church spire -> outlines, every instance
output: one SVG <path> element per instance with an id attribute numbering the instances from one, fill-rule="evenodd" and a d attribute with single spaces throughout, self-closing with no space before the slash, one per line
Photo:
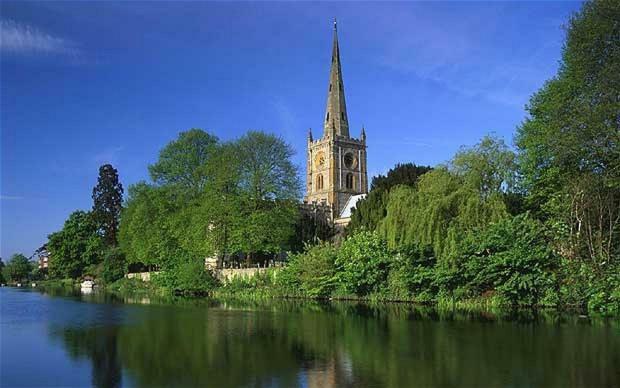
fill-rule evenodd
<path id="1" fill-rule="evenodd" d="M 337 26 L 335 18 L 334 20 L 334 28 L 333 43 L 331 67 L 330 72 L 328 92 L 326 112 L 324 123 L 324 136 L 337 135 L 345 137 L 349 137 L 348 117 L 347 116 L 343 82 L 337 33 Z"/>

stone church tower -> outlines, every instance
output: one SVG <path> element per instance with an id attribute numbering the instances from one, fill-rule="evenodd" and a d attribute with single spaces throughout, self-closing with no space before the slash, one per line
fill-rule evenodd
<path id="1" fill-rule="evenodd" d="M 351 197 L 368 193 L 366 145 L 366 135 L 363 127 L 359 139 L 350 137 L 349 128 L 341 66 L 336 23 L 334 21 L 334 34 L 330 73 L 327 97 L 327 104 L 323 127 L 323 135 L 319 140 L 314 140 L 310 129 L 308 136 L 307 149 L 307 181 L 305 201 L 309 203 L 324 203 L 330 206 L 333 219 L 338 219 Z"/>

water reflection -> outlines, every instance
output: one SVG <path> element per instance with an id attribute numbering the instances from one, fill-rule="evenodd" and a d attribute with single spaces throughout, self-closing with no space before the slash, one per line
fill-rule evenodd
<path id="1" fill-rule="evenodd" d="M 267 304 L 254 303 L 177 300 L 175 304 L 140 306 L 139 318 L 127 324 L 103 325 L 85 328 L 49 326 L 49 334 L 60 341 L 72 357 L 90 359 L 93 367 L 92 379 L 95 386 L 110 387 L 126 384 L 140 386 L 207 386 L 220 387 L 253 386 L 361 387 L 370 386 L 400 387 L 459 386 L 620 386 L 620 334 L 617 324 L 579 324 L 577 318 L 567 320 L 557 316 L 523 316 L 520 321 L 506 320 L 500 316 L 448 313 L 402 305 L 374 308 L 366 305 L 275 302 Z M 138 297 L 138 304 L 147 301 Z M 125 373 L 129 381 L 122 380 Z"/>

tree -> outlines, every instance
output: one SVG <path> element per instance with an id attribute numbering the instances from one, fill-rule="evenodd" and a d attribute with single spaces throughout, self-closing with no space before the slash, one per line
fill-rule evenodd
<path id="1" fill-rule="evenodd" d="M 372 179 L 371 189 L 366 198 L 358 201 L 352 213 L 351 221 L 347 228 L 347 233 L 353 233 L 358 230 L 365 229 L 365 230 L 374 231 L 378 225 L 386 216 L 388 195 L 390 190 L 397 185 L 415 186 L 419 178 L 424 174 L 432 170 L 430 166 L 417 166 L 412 163 L 398 164 L 388 171 L 387 175 L 378 175 Z"/>
<path id="2" fill-rule="evenodd" d="M 64 223 L 63 229 L 48 236 L 49 241 L 47 245 L 50 253 L 51 260 L 49 265 L 50 273 L 53 277 L 76 278 L 82 276 L 84 271 L 89 265 L 98 264 L 103 259 L 104 243 L 92 213 L 81 211 L 74 211 Z"/>
<path id="3" fill-rule="evenodd" d="M 21 282 L 28 280 L 29 275 L 32 269 L 32 264 L 27 257 L 22 254 L 14 254 L 4 268 L 2 269 L 3 275 L 6 279 L 6 280 L 14 283 Z"/>
<path id="4" fill-rule="evenodd" d="M 423 250 L 430 246 L 441 264 L 452 264 L 458 253 L 458 243 L 471 231 L 485 227 L 508 216 L 504 195 L 511 186 L 509 179 L 515 175 L 514 156 L 501 140 L 485 137 L 480 143 L 469 149 L 462 149 L 447 166 L 436 168 L 422 176 L 415 187 L 398 186 L 389 193 L 386 216 L 379 226 L 380 234 L 386 238 L 390 247 L 395 248 L 411 245 L 416 246 Z"/>
<path id="5" fill-rule="evenodd" d="M 121 250 L 125 253 L 128 264 L 140 264 L 157 268 L 165 269 L 174 267 L 176 262 L 187 257 L 189 253 L 182 246 L 179 240 L 179 234 L 184 234 L 185 231 L 178 228 L 181 211 L 188 203 L 178 200 L 176 187 L 155 187 L 142 182 L 130 187 L 128 200 L 122 215 L 119 235 Z"/>
<path id="6" fill-rule="evenodd" d="M 119 181 L 118 172 L 111 164 L 105 164 L 100 167 L 97 185 L 93 189 L 93 208 L 92 213 L 95 221 L 102 232 L 104 240 L 108 246 L 113 247 L 117 246 L 117 236 L 122 205 L 123 195 L 123 189 L 122 185 Z"/>
<path id="7" fill-rule="evenodd" d="M 4 271 L 5 265 L 1 257 L 0 259 L 0 284 L 2 284 L 5 282 Z"/>
<path id="8" fill-rule="evenodd" d="M 296 168 L 291 160 L 294 151 L 292 147 L 277 136 L 257 131 L 250 131 L 236 142 L 237 152 L 240 159 L 240 186 L 252 198 L 256 201 L 265 200 L 295 200 L 299 198 L 301 187 Z"/>
<path id="9" fill-rule="evenodd" d="M 520 151 L 519 157 L 529 204 L 537 216 L 555 230 L 557 249 L 568 257 L 587 260 L 597 268 L 620 258 L 620 100 L 618 96 L 620 83 L 620 2 L 613 0 L 585 2 L 581 11 L 573 16 L 569 22 L 558 74 L 544 85 L 531 99 L 527 108 L 529 116 L 518 130 L 516 141 Z"/>
<path id="10" fill-rule="evenodd" d="M 205 173 L 206 164 L 218 145 L 218 138 L 200 129 L 190 129 L 189 131 L 181 132 L 178 138 L 165 146 L 160 152 L 158 161 L 154 164 L 149 166 L 150 175 L 155 184 L 160 185 L 170 185 L 177 186 L 179 190 L 187 194 L 194 195 L 202 191 L 210 176 Z"/>

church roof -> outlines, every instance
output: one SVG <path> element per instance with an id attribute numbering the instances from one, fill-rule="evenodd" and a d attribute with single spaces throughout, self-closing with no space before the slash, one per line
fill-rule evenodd
<path id="1" fill-rule="evenodd" d="M 326 114 L 324 120 L 324 135 L 327 137 L 334 135 L 349 137 L 349 131 L 344 90 L 338 41 L 336 20 L 334 22 L 334 30 L 332 56 L 329 81 Z"/>
<path id="2" fill-rule="evenodd" d="M 358 201 L 365 198 L 367 194 L 361 194 L 357 195 L 354 195 L 349 198 L 344 207 L 339 217 L 340 218 L 350 218 L 352 213 L 352 209 L 355 208 L 356 205 Z"/>

